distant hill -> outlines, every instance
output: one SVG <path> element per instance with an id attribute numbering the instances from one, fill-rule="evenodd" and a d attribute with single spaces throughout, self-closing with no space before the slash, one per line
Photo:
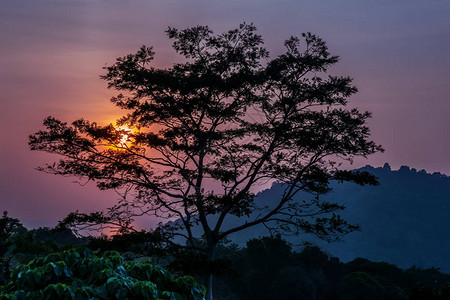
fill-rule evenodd
<path id="1" fill-rule="evenodd" d="M 361 186 L 350 183 L 339 184 L 332 183 L 333 191 L 326 195 L 321 196 L 324 200 L 333 201 L 347 206 L 341 215 L 347 220 L 361 226 L 361 231 L 352 233 L 344 237 L 344 242 L 334 242 L 328 243 L 306 236 L 287 239 L 292 243 L 299 244 L 306 241 L 321 247 L 326 251 L 344 261 L 350 261 L 357 257 L 362 257 L 375 261 L 384 261 L 406 268 L 415 265 L 419 267 L 436 267 L 445 272 L 450 272 L 450 177 L 437 173 L 429 174 L 423 170 L 419 171 L 403 166 L 398 170 L 391 170 L 390 165 L 386 164 L 381 169 L 368 166 L 361 169 L 370 172 L 379 178 L 380 186 Z M 243 246 L 249 238 L 269 235 L 267 229 L 261 226 L 236 233 L 229 238 Z M 258 201 L 267 202 L 279 196 L 282 190 L 280 184 L 275 184 L 272 188 L 257 194 Z M 228 227 L 239 220 L 229 217 L 224 227 Z M 297 197 L 306 197 L 304 193 Z"/>

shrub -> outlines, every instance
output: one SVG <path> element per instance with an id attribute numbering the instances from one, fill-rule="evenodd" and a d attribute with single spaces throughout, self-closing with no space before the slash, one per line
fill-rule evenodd
<path id="1" fill-rule="evenodd" d="M 50 254 L 45 257 L 32 260 L 29 264 L 16 267 L 11 274 L 11 282 L 0 288 L 0 299 L 75 299 L 79 300 L 90 299 L 152 299 L 191 300 L 203 299 L 206 292 L 205 288 L 201 286 L 190 276 L 175 278 L 171 273 L 160 267 L 154 265 L 149 262 L 124 262 L 119 254 L 114 251 L 108 251 L 99 256 L 95 255 L 92 251 L 84 248 L 79 248 Z"/>

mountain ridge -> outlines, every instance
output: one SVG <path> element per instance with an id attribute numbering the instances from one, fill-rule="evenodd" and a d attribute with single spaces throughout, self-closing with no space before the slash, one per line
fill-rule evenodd
<path id="1" fill-rule="evenodd" d="M 316 245 L 332 255 L 338 257 L 344 261 L 350 261 L 358 257 L 362 257 L 375 261 L 383 261 L 407 268 L 414 265 L 423 268 L 436 267 L 446 272 L 450 272 L 450 239 L 446 231 L 450 226 L 450 177 L 438 172 L 428 173 L 424 170 L 418 171 L 407 166 L 402 166 L 397 170 L 393 170 L 387 163 L 382 167 L 373 167 L 369 165 L 357 170 L 367 171 L 378 178 L 380 185 L 376 186 L 362 186 L 352 183 L 330 183 L 333 189 L 330 193 L 320 196 L 323 200 L 343 204 L 347 208 L 339 214 L 348 222 L 361 225 L 361 230 L 344 236 L 342 242 L 334 242 L 328 243 L 309 236 L 287 237 L 288 241 L 296 245 L 306 243 Z M 242 246 L 249 239 L 269 235 L 268 230 L 263 226 L 258 226 L 230 235 L 230 240 Z M 263 203 L 277 197 L 281 192 L 281 184 L 274 184 L 271 188 L 257 193 L 256 200 Z M 239 219 L 231 217 L 226 220 L 224 228 L 231 226 Z M 301 194 L 295 197 L 307 196 Z"/>

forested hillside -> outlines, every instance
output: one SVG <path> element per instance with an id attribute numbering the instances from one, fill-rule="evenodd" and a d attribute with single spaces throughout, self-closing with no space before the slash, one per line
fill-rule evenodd
<path id="1" fill-rule="evenodd" d="M 336 182 L 332 184 L 333 191 L 320 197 L 324 200 L 335 201 L 346 206 L 342 213 L 343 218 L 353 223 L 360 225 L 361 231 L 351 233 L 343 237 L 343 242 L 322 242 L 310 236 L 289 237 L 289 241 L 295 244 L 300 244 L 305 241 L 319 246 L 327 252 L 345 261 L 350 261 L 360 256 L 375 261 L 383 261 L 407 268 L 414 265 L 422 267 L 437 267 L 446 272 L 450 272 L 450 241 L 447 237 L 450 224 L 450 178 L 439 173 L 429 174 L 423 170 L 419 171 L 404 166 L 397 170 L 392 170 L 387 163 L 381 169 L 368 166 L 361 169 L 367 171 L 378 177 L 380 185 L 376 186 L 361 186 L 350 183 L 341 184 Z M 242 245 L 250 238 L 268 235 L 267 229 L 262 226 L 233 236 L 233 240 Z M 282 193 L 282 186 L 274 185 L 273 187 L 258 194 L 258 200 L 270 204 L 270 199 L 274 199 Z M 295 197 L 313 197 L 306 194 L 300 194 Z M 237 221 L 229 218 L 228 222 Z"/>

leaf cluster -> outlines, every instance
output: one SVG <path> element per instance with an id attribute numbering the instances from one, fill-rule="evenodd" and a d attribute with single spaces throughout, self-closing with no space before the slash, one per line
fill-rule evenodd
<path id="1" fill-rule="evenodd" d="M 0 299 L 131 299 L 169 299 L 173 300 L 192 299 L 203 299 L 205 292 L 204 288 L 196 283 L 194 279 L 188 276 L 176 278 L 169 272 L 148 262 L 124 262 L 117 252 L 110 251 L 98 256 L 86 248 L 79 248 L 57 253 L 50 254 L 45 257 L 33 260 L 27 265 L 18 266 L 11 274 L 12 281 L 0 289 Z"/>

